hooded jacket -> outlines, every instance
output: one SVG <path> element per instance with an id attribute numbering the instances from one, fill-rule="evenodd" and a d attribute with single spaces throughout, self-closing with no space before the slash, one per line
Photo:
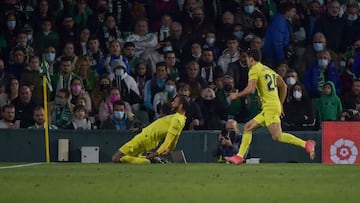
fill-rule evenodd
<path id="1" fill-rule="evenodd" d="M 327 81 L 324 86 L 326 85 L 330 85 L 331 87 L 331 92 L 329 95 L 325 94 L 322 94 L 322 95 L 319 99 L 316 106 L 318 119 L 321 125 L 322 121 L 332 121 L 337 120 L 339 116 L 342 111 L 342 104 L 340 98 L 336 95 L 336 91 L 334 83 L 330 81 Z"/>

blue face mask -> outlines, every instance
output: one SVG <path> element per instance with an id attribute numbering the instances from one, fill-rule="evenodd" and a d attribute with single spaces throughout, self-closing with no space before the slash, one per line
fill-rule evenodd
<path id="1" fill-rule="evenodd" d="M 14 29 L 16 26 L 16 21 L 7 21 L 7 25 L 9 29 Z"/>
<path id="2" fill-rule="evenodd" d="M 165 91 L 169 92 L 173 92 L 175 90 L 175 86 L 173 85 L 166 85 L 165 87 Z"/>
<path id="3" fill-rule="evenodd" d="M 313 43 L 313 47 L 316 52 L 319 52 L 323 50 L 324 48 L 323 44 L 321 43 Z"/>
<path id="4" fill-rule="evenodd" d="M 33 37 L 32 35 L 27 35 L 27 39 L 28 41 L 32 41 Z"/>
<path id="5" fill-rule="evenodd" d="M 113 116 L 114 114 L 114 118 L 118 119 L 122 119 L 123 118 L 125 113 L 120 111 L 114 111 Z"/>
<path id="6" fill-rule="evenodd" d="M 244 33 L 241 31 L 237 31 L 233 32 L 233 33 L 239 41 L 240 40 L 243 38 Z"/>
<path id="7" fill-rule="evenodd" d="M 318 65 L 321 67 L 327 67 L 328 65 L 328 60 L 326 59 L 319 59 L 318 61 Z"/>
<path id="8" fill-rule="evenodd" d="M 253 5 L 247 5 L 249 6 L 245 6 L 244 9 L 246 13 L 251 14 L 253 13 L 255 9 Z"/>
<path id="9" fill-rule="evenodd" d="M 120 76 L 120 77 L 124 75 L 124 73 L 125 73 L 123 69 L 117 69 L 116 71 L 115 69 L 115 74 L 116 76 Z"/>
<path id="10" fill-rule="evenodd" d="M 172 47 L 170 46 L 165 46 L 167 47 L 163 47 L 163 52 L 167 52 L 172 51 Z"/>
<path id="11" fill-rule="evenodd" d="M 55 60 L 55 53 L 47 53 L 46 55 L 45 53 L 45 57 L 47 61 L 51 62 Z"/>
<path id="12" fill-rule="evenodd" d="M 355 21 L 359 18 L 358 17 L 357 15 L 350 15 L 349 13 L 348 18 L 348 20 L 351 21 Z"/>

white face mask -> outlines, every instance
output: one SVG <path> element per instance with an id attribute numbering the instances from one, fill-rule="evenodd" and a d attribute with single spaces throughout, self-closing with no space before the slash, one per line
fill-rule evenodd
<path id="1" fill-rule="evenodd" d="M 197 53 L 199 54 L 193 54 L 191 55 L 195 58 L 200 58 L 201 57 L 201 53 Z"/>
<path id="2" fill-rule="evenodd" d="M 302 96 L 302 93 L 299 91 L 295 91 L 293 92 L 293 96 L 296 100 L 300 100 Z"/>
<path id="3" fill-rule="evenodd" d="M 287 85 L 291 86 L 295 84 L 296 82 L 295 78 L 293 77 L 288 77 L 286 80 Z"/>
<path id="4" fill-rule="evenodd" d="M 215 41 L 215 38 L 206 38 L 206 42 L 210 45 L 213 45 Z"/>

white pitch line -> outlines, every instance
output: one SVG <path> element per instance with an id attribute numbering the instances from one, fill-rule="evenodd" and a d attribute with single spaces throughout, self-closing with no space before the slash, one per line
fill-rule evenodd
<path id="1" fill-rule="evenodd" d="M 31 163 L 27 164 L 23 164 L 17 165 L 8 166 L 4 166 L 0 167 L 0 171 L 2 169 L 7 169 L 18 168 L 31 166 L 43 164 L 41 163 Z"/>

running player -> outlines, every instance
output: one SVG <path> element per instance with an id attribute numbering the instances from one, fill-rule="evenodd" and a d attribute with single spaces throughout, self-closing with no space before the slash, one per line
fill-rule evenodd
<path id="1" fill-rule="evenodd" d="M 291 134 L 282 132 L 280 117 L 283 113 L 283 104 L 285 100 L 287 91 L 287 86 L 281 77 L 274 71 L 260 62 L 260 53 L 256 50 L 246 50 L 247 57 L 246 59 L 249 69 L 249 75 L 247 87 L 242 92 L 231 93 L 230 98 L 233 100 L 237 98 L 242 97 L 255 92 L 257 89 L 262 105 L 262 111 L 251 120 L 247 122 L 244 126 L 242 141 L 240 146 L 239 151 L 236 155 L 229 157 L 225 157 L 225 160 L 233 164 L 241 164 L 246 154 L 252 139 L 252 134 L 258 127 L 263 126 L 267 127 L 272 137 L 272 139 L 281 142 L 291 144 L 304 148 L 309 155 L 312 161 L 315 157 L 315 142 L 312 140 L 305 141 Z"/>

